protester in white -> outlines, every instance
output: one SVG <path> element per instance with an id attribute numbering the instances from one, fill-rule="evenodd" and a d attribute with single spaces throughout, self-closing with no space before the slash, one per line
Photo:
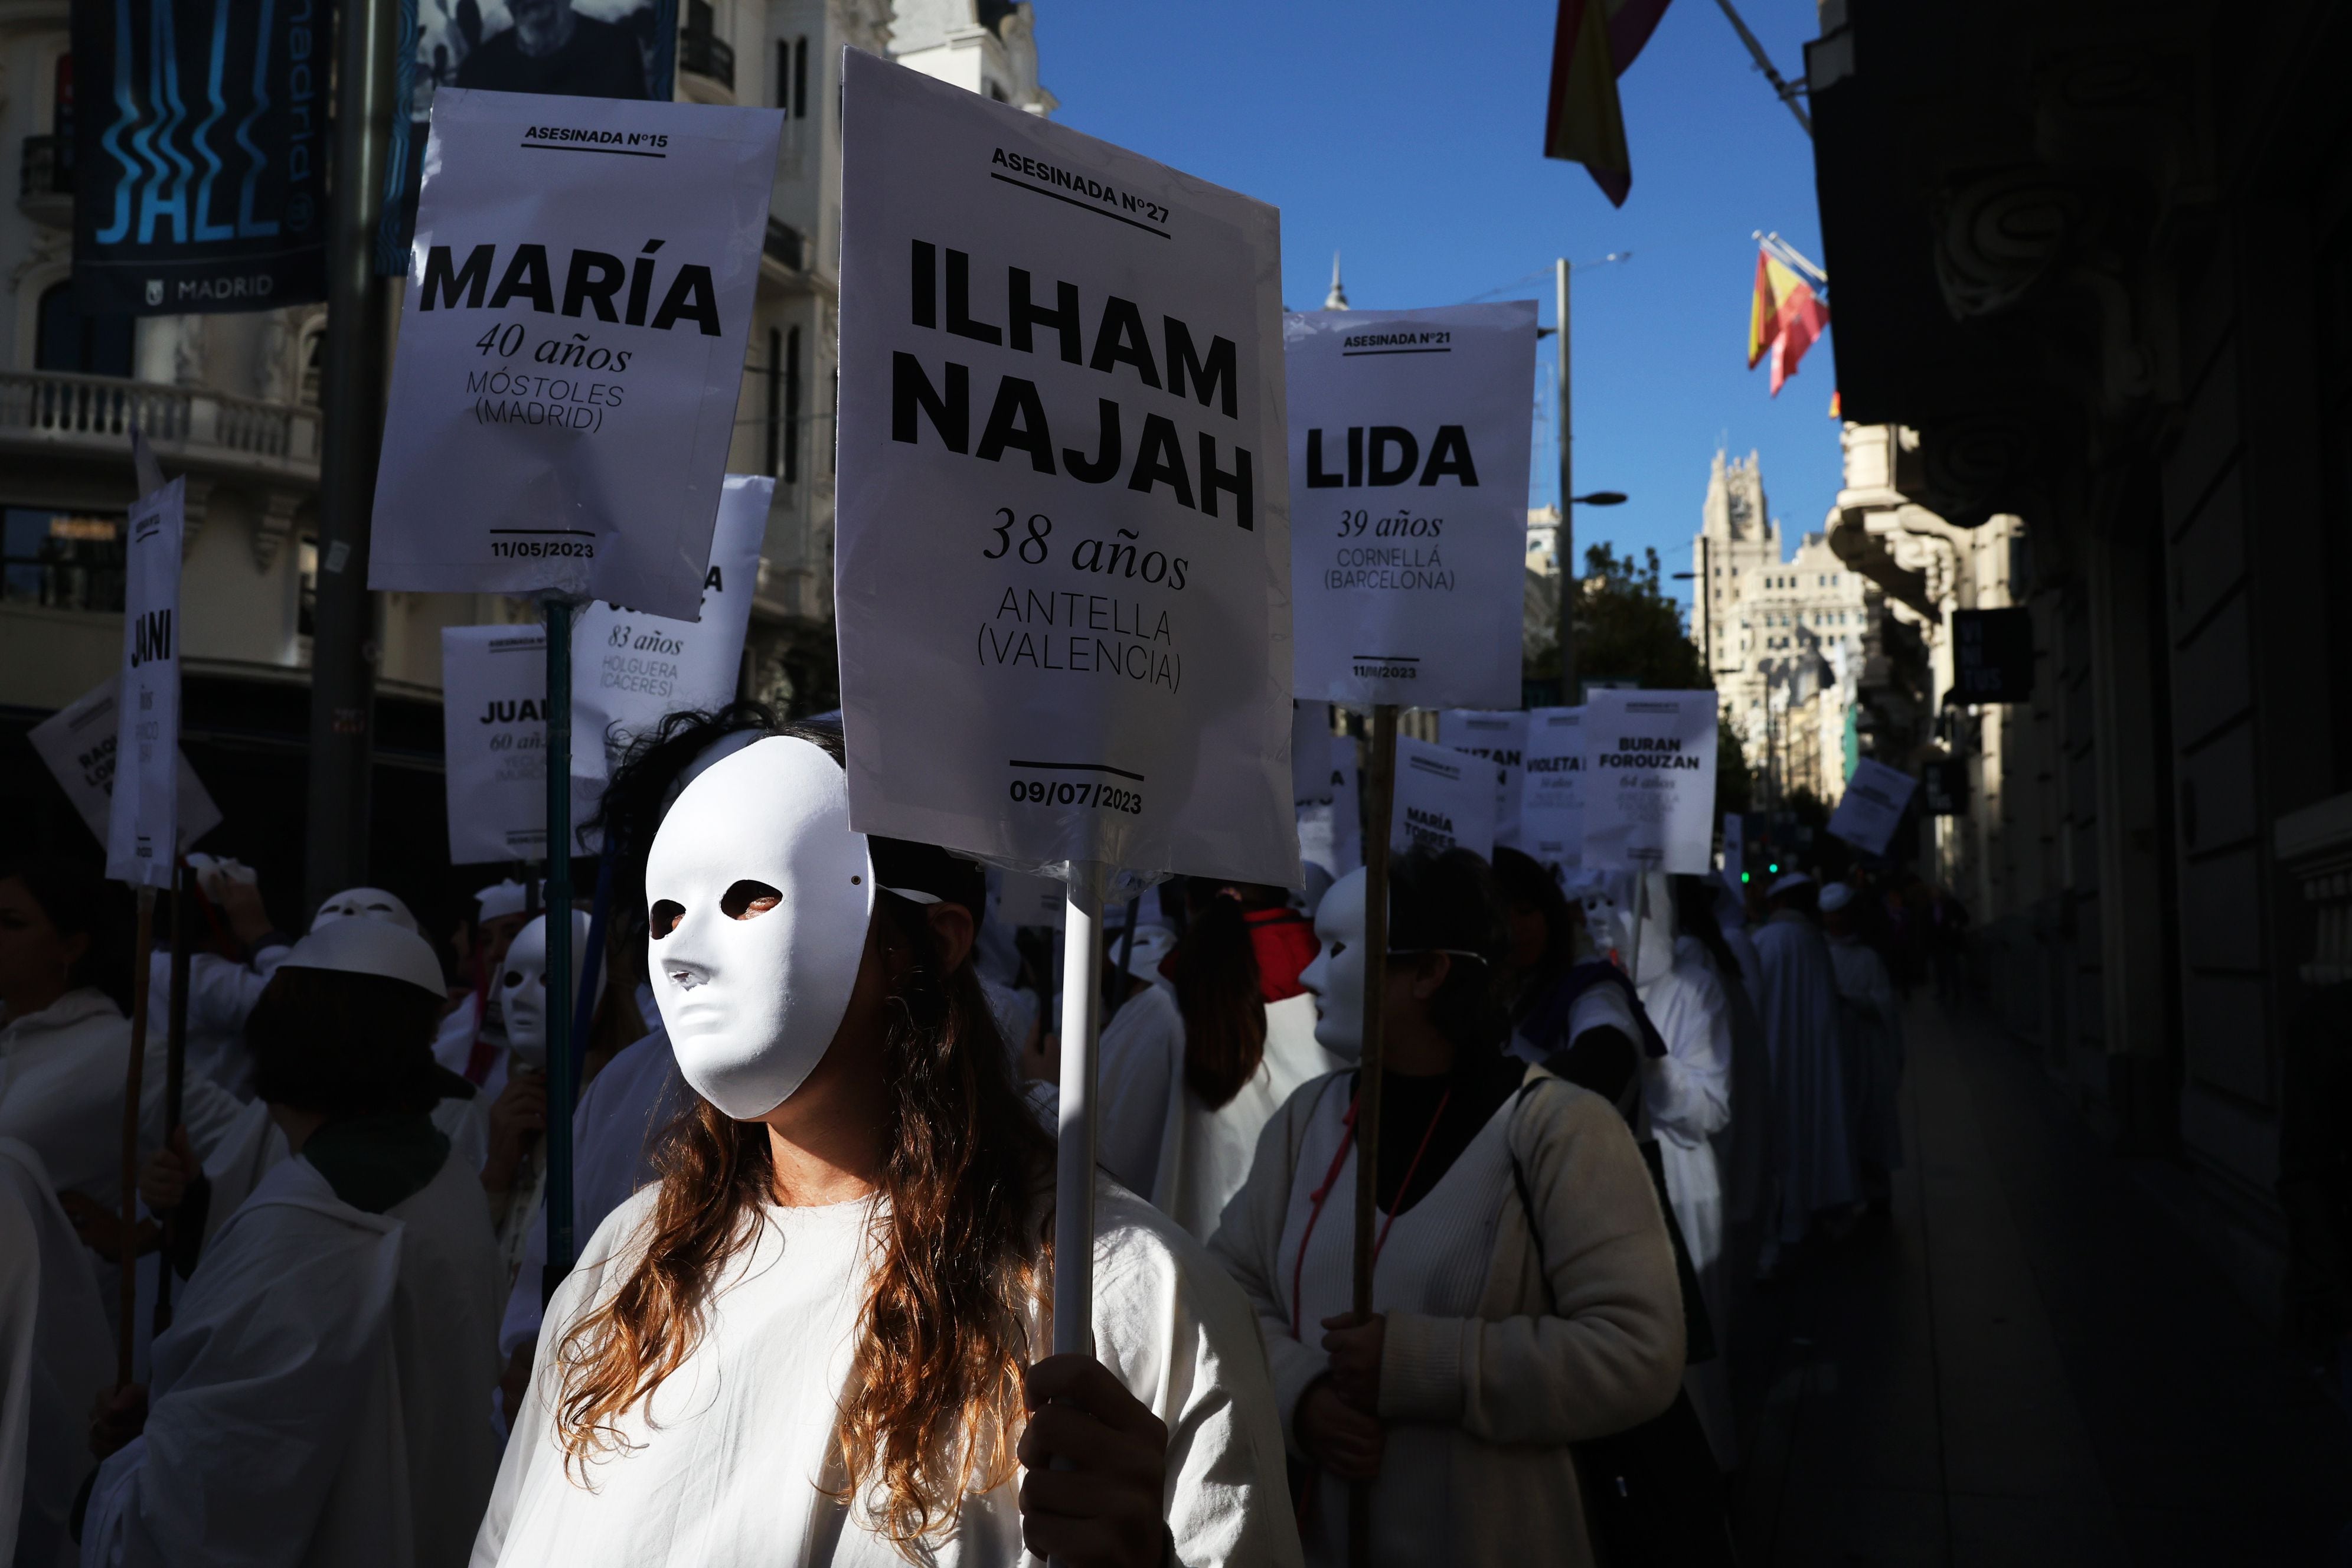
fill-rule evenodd
<path id="1" fill-rule="evenodd" d="M 0 868 L 0 1137 L 17 1138 L 37 1151 L 78 1229 L 94 1245 L 111 1249 L 121 1195 L 123 1110 L 131 1027 L 112 992 L 128 988 L 130 956 L 106 912 L 108 899 L 118 896 L 89 869 L 61 859 L 30 858 Z M 186 1084 L 183 1118 L 196 1150 L 209 1151 L 239 1114 L 238 1103 L 214 1084 L 193 1076 Z M 165 1134 L 165 1054 L 161 1039 L 151 1038 L 142 1065 L 141 1154 L 160 1146 Z"/>
<path id="2" fill-rule="evenodd" d="M 1729 1304 L 1723 1268 L 1725 1205 L 1714 1140 L 1734 1119 L 1732 1011 L 1709 954 L 1698 938 L 1677 930 L 1674 888 L 1664 873 L 1646 873 L 1644 938 L 1639 945 L 1635 978 L 1640 1001 L 1667 1048 L 1665 1056 L 1643 1058 L 1642 1079 L 1649 1128 L 1656 1138 L 1672 1211 L 1701 1289 L 1717 1354 L 1687 1368 L 1684 1381 L 1719 1464 L 1727 1470 L 1736 1464 L 1737 1440 L 1724 1348 L 1729 1341 Z"/>
<path id="3" fill-rule="evenodd" d="M 239 862 L 191 855 L 191 864 L 198 863 L 199 891 L 217 909 L 242 958 L 203 951 L 190 952 L 185 1055 L 186 1071 L 207 1079 L 242 1100 L 251 1097 L 252 1063 L 243 1038 L 243 1027 L 266 984 L 293 941 L 271 925 L 253 872 Z M 156 1040 L 167 1038 L 171 1007 L 171 949 L 161 942 L 150 959 L 150 1035 Z M 192 943 L 203 941 L 206 927 L 197 924 L 189 933 Z"/>
<path id="4" fill-rule="evenodd" d="M 1188 924 L 1181 944 L 1162 927 L 1139 927 L 1130 959 L 1127 998 L 1100 1036 L 1098 1160 L 1111 1173 L 1202 1241 L 1213 1233 L 1227 1202 L 1246 1178 L 1263 1126 L 1301 1085 L 1341 1065 L 1314 1039 L 1314 1003 L 1277 949 L 1254 940 L 1265 928 L 1254 918 L 1275 913 L 1306 930 L 1281 889 L 1224 887 L 1188 879 Z M 1118 940 L 1106 942 L 1115 959 Z"/>
<path id="5" fill-rule="evenodd" d="M 1905 1055 L 1899 995 L 1882 956 L 1858 935 L 1854 919 L 1857 892 L 1849 883 L 1831 883 L 1821 891 L 1820 908 L 1846 1026 L 1846 1079 L 1862 1193 L 1874 1208 L 1885 1209 L 1891 1198 L 1890 1174 L 1904 1164 L 1898 1100 Z"/>
<path id="6" fill-rule="evenodd" d="M 1041 1237 L 1049 1231 L 1050 1147 L 1020 1102 L 970 963 L 971 910 L 941 892 L 949 856 L 851 832 L 835 735 L 811 730 L 757 742 L 688 784 L 654 840 L 646 877 L 656 995 L 696 1106 L 664 1146 L 664 1180 L 610 1215 L 551 1305 L 532 1381 L 474 1552 L 477 1564 L 895 1563 L 921 1551 L 943 1565 L 1012 1564 L 1028 1549 L 1106 1563 L 1296 1561 L 1278 1438 L 1246 1306 L 1194 1242 L 1111 1182 L 1098 1185 L 1093 1360 L 1033 1357 L 1048 1341 Z"/>
<path id="7" fill-rule="evenodd" d="M 1769 919 L 1753 934 L 1763 982 L 1757 1000 L 1773 1067 L 1773 1139 L 1775 1193 L 1769 1208 L 1760 1268 L 1767 1278 L 1778 1270 L 1781 1250 L 1803 1240 L 1818 1219 L 1836 1221 L 1857 1200 L 1857 1181 L 1843 1075 L 1841 1007 L 1834 968 L 1813 916 L 1815 884 L 1805 873 L 1790 871 L 1768 889 Z"/>
<path id="8" fill-rule="evenodd" d="M 462 1562 L 489 1489 L 498 1441 L 490 1421 L 499 1286 L 493 1246 L 476 1176 L 457 1163 L 425 1114 L 444 1088 L 429 1046 L 444 996 L 438 963 L 422 937 L 383 922 L 334 921 L 295 944 L 248 1025 L 259 1089 L 297 1156 L 278 1163 L 214 1238 L 153 1351 L 153 1384 L 112 1395 L 93 1434 L 110 1453 L 93 1484 L 83 1531 L 82 1568 L 162 1562 L 444 1568 Z"/>
<path id="9" fill-rule="evenodd" d="M 1509 944 L 1501 901 L 1477 857 L 1457 849 L 1439 858 L 1417 851 L 1393 864 L 1377 1191 L 1375 1315 L 1360 1324 L 1350 1311 L 1355 1199 L 1354 1074 L 1339 1072 L 1304 1086 L 1266 1126 L 1249 1177 L 1211 1242 L 1256 1307 L 1292 1452 L 1315 1468 L 1304 1516 L 1310 1563 L 1349 1562 L 1348 1481 L 1372 1480 L 1370 1562 L 1381 1564 L 1586 1564 L 1593 1562 L 1571 1445 L 1647 1422 L 1674 1402 L 1683 1365 L 1684 1333 L 1674 1255 L 1647 1169 L 1623 1121 L 1607 1101 L 1503 1052 L 1507 1024 L 1489 970 Z M 1364 872 L 1337 881 L 1316 916 L 1323 950 L 1303 977 L 1317 997 L 1320 1042 L 1344 1059 L 1360 1055 L 1364 1013 Z"/>
<path id="10" fill-rule="evenodd" d="M 0 1139 L 0 1561 L 37 1568 L 71 1561 L 68 1525 L 73 1498 L 93 1461 L 87 1442 L 88 1413 L 114 1376 L 114 1350 L 85 1249 L 58 1203 L 39 1155 L 17 1139 Z"/>
<path id="11" fill-rule="evenodd" d="M 493 1100 L 504 1087 L 506 1072 L 505 1039 L 492 989 L 510 943 L 529 917 L 527 889 L 508 878 L 476 893 L 476 914 L 467 939 L 467 962 L 473 974 L 472 989 L 443 1019 L 435 1042 L 435 1057 L 441 1066 L 478 1084 Z"/>
<path id="12" fill-rule="evenodd" d="M 1727 1318 L 1734 1316 L 1750 1284 L 1759 1247 L 1761 1213 L 1769 1181 L 1773 1096 L 1771 1065 L 1761 1020 L 1748 987 L 1748 971 L 1757 967 L 1753 946 L 1739 921 L 1739 904 L 1715 878 L 1675 878 L 1676 931 L 1697 940 L 1706 951 L 1729 1017 L 1731 1038 L 1729 1100 L 1734 1114 L 1712 1139 L 1723 1196 L 1723 1250 L 1717 1268 Z"/>

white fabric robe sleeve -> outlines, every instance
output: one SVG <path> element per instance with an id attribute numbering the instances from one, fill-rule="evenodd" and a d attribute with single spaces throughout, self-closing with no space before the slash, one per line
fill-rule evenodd
<path id="1" fill-rule="evenodd" d="M 173 1327 L 156 1342 L 150 1409 L 143 1435 L 102 1465 L 85 1521 L 81 1568 L 187 1563 L 256 1568 L 293 1568 L 316 1560 L 312 1549 L 367 1407 L 391 1377 L 391 1318 L 401 1254 L 399 1224 L 335 1205 L 323 1179 L 305 1161 L 283 1162 L 213 1244 L 177 1309 Z M 380 1543 L 388 1557 L 405 1548 L 405 1499 L 396 1515 L 404 1540 Z"/>
<path id="2" fill-rule="evenodd" d="M 1727 998 L 1697 942 L 1682 938 L 1671 973 L 1644 990 L 1643 1001 L 1669 1049 L 1665 1058 L 1643 1058 L 1644 1098 L 1653 1125 L 1670 1131 L 1685 1144 L 1697 1144 L 1728 1124 L 1731 1114 L 1729 1089 L 1732 1046 L 1731 1015 Z"/>

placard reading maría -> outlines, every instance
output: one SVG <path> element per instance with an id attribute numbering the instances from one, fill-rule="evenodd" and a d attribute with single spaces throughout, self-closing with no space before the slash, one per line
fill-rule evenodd
<path id="1" fill-rule="evenodd" d="M 375 500 L 370 586 L 380 589 L 527 594 L 544 590 L 630 604 L 648 613 L 689 619 L 697 613 L 739 395 L 782 116 L 772 110 L 443 89 L 435 102 Z"/>
<path id="2" fill-rule="evenodd" d="M 1283 453 L 1277 215 L 1269 206 L 855 50 L 846 57 L 836 608 L 853 820 L 856 826 L 1032 867 L 1075 859 L 1297 886 L 1299 873 L 1290 795 L 1287 489 Z"/>
<path id="3" fill-rule="evenodd" d="M 1533 301 L 1393 312 L 1322 311 L 1286 316 L 1297 693 L 1365 709 L 1378 703 L 1501 710 L 1519 702 L 1528 469 L 1537 319 Z"/>

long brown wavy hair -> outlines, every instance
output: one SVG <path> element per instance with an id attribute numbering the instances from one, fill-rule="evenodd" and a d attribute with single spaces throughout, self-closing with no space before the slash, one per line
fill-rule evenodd
<path id="1" fill-rule="evenodd" d="M 969 962 L 946 971 L 922 906 L 877 890 L 885 956 L 891 967 L 882 1076 L 893 1092 L 873 1281 L 862 1313 L 859 1351 L 835 1435 L 849 1499 L 874 1498 L 877 1527 L 911 1562 L 953 1526 L 961 1498 L 1011 1480 L 1024 1407 L 1023 1374 L 1033 1355 L 1030 1327 L 1051 1253 L 1041 1224 L 1053 1145 L 1017 1093 L 1005 1047 Z M 769 1134 L 764 1123 L 732 1121 L 699 1097 L 663 1133 L 656 1154 L 661 1185 L 638 1262 L 615 1293 L 567 1331 L 560 1346 L 556 1426 L 570 1467 L 626 1447 L 614 1418 L 651 1395 L 690 1356 L 705 1328 L 705 1310 L 728 1260 L 754 1239 L 761 1206 L 774 1196 Z M 837 738 L 818 731 L 804 737 L 839 757 Z"/>

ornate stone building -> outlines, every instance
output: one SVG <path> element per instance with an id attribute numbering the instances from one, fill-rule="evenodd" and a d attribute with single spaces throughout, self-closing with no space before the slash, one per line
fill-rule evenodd
<path id="1" fill-rule="evenodd" d="M 1802 535 L 1793 556 L 1785 555 L 1780 523 L 1769 513 L 1758 456 L 1732 459 L 1719 450 L 1715 458 L 1691 560 L 1695 593 L 1688 630 L 1713 674 L 1724 718 L 1735 727 L 1760 786 L 1759 804 L 1778 807 L 1800 788 L 1833 804 L 1862 750 L 1857 689 L 1874 643 L 1881 595 L 1832 552 L 1823 533 Z"/>

